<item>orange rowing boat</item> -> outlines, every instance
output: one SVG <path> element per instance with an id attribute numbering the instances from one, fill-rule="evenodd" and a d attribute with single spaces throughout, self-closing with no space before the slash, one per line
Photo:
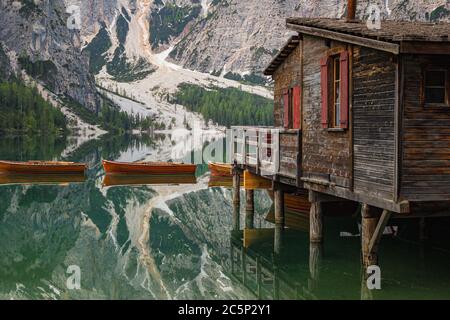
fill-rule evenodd
<path id="1" fill-rule="evenodd" d="M 179 163 L 163 162 L 136 162 L 132 163 L 118 162 L 103 160 L 103 165 L 106 173 L 111 174 L 138 174 L 161 175 L 176 175 L 191 174 L 195 174 L 196 169 L 196 165 Z"/>
<path id="2" fill-rule="evenodd" d="M 230 164 L 222 163 L 208 162 L 208 167 L 211 173 L 211 176 L 220 177 L 232 177 L 232 165 Z"/>
<path id="3" fill-rule="evenodd" d="M 41 161 L 30 161 L 26 162 L 8 161 L 0 161 L 0 173 L 28 174 L 63 174 L 84 173 L 86 169 L 86 164 L 70 162 L 63 162 Z"/>

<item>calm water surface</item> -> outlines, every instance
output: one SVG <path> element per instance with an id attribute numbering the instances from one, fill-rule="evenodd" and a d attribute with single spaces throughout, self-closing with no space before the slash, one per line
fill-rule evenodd
<path id="1" fill-rule="evenodd" d="M 441 243 L 448 243 L 445 221 L 438 223 L 443 239 L 424 246 L 414 241 L 417 229 L 415 221 L 393 221 L 399 227 L 398 238 L 383 238 L 380 257 L 382 276 L 382 290 L 367 293 L 362 284 L 359 260 L 360 248 L 359 237 L 340 237 L 341 232 L 358 234 L 357 218 L 327 218 L 325 222 L 325 242 L 322 248 L 310 248 L 307 231 L 286 231 L 280 254 L 273 254 L 273 230 L 262 230 L 250 247 L 243 249 L 243 231 L 231 231 L 231 191 L 224 188 L 207 188 L 208 178 L 206 165 L 199 166 L 197 184 L 183 185 L 158 185 L 105 187 L 101 159 L 137 160 L 164 152 L 167 136 L 154 138 L 108 137 L 84 145 L 70 156 L 64 156 L 65 143 L 58 141 L 34 141 L 19 139 L 2 139 L 0 146 L 0 158 L 15 160 L 42 159 L 61 159 L 87 162 L 90 168 L 85 182 L 48 185 L 25 184 L 0 186 L 0 298 L 59 299 L 95 298 L 100 299 L 359 299 L 450 299 L 450 251 Z M 274 227 L 265 219 L 272 206 L 271 200 L 265 192 L 256 192 L 256 228 L 270 229 Z M 68 267 L 76 265 L 81 269 L 81 289 L 72 291 L 67 288 Z"/>

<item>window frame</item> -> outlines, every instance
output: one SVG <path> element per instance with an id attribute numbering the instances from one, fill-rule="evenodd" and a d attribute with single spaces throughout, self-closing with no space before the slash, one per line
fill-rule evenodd
<path id="1" fill-rule="evenodd" d="M 350 130 L 351 108 L 351 101 L 352 99 L 351 94 L 352 72 L 352 52 L 351 47 L 343 46 L 339 46 L 327 50 L 324 56 L 327 61 L 327 76 L 326 74 L 327 82 L 327 93 L 326 102 L 327 106 L 326 113 L 326 123 L 324 122 L 323 117 L 324 112 L 322 109 L 322 128 L 326 129 L 330 132 L 340 132 Z M 336 123 L 336 97 L 335 78 L 334 74 L 336 69 L 335 63 L 339 63 L 339 69 L 340 73 L 339 80 L 339 123 Z M 341 61 L 342 55 L 345 51 L 348 55 L 347 60 L 348 67 L 346 76 L 348 83 L 343 85 L 343 74 Z M 341 105 L 342 101 L 343 87 L 347 88 L 347 104 L 344 106 Z M 345 118 L 341 118 L 343 106 L 346 110 L 347 109 L 346 124 L 342 124 Z M 324 66 L 321 60 L 321 69 Z"/>
<path id="2" fill-rule="evenodd" d="M 424 108 L 441 108 L 450 107 L 450 66 L 443 64 L 435 63 L 433 64 L 427 64 L 422 67 L 422 75 L 421 96 L 422 104 Z M 441 103 L 427 102 L 426 92 L 428 87 L 427 86 L 427 73 L 434 71 L 445 71 L 445 84 L 444 88 L 445 92 L 445 102 Z"/>
<path id="3" fill-rule="evenodd" d="M 329 129 L 337 129 L 341 128 L 341 118 L 340 120 L 341 104 L 340 100 L 341 98 L 341 76 L 340 63 L 341 65 L 340 58 L 340 52 L 329 57 L 331 60 L 332 65 L 331 72 L 331 77 L 329 74 L 329 79 L 330 79 L 329 83 L 331 87 L 331 94 L 329 95 L 331 99 L 331 103 L 329 103 L 329 112 L 331 121 L 329 121 Z M 336 80 L 337 72 L 337 68 L 339 71 L 339 80 Z M 338 81 L 339 85 L 339 93 L 336 89 Z M 338 116 L 340 121 L 336 121 Z M 337 97 L 338 96 L 339 100 L 337 103 Z"/>
<path id="4" fill-rule="evenodd" d="M 301 122 L 302 120 L 302 93 L 301 86 L 297 85 L 289 87 L 283 91 L 283 95 L 281 101 L 283 109 L 283 119 L 282 124 L 284 129 L 288 129 L 301 130 L 302 126 Z M 287 111 L 286 108 L 286 101 L 287 103 Z M 298 106 L 295 105 L 298 104 Z"/>

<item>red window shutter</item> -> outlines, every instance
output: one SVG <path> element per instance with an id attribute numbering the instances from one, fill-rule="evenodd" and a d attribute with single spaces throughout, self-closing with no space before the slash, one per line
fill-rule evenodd
<path id="1" fill-rule="evenodd" d="M 285 128 L 289 128 L 289 94 L 289 90 L 286 90 L 284 93 L 283 97 L 284 107 L 284 126 Z"/>
<path id="2" fill-rule="evenodd" d="M 296 129 L 301 129 L 301 86 L 297 86 L 293 88 L 293 128 Z"/>
<path id="3" fill-rule="evenodd" d="M 322 104 L 321 117 L 321 123 L 323 128 L 328 128 L 328 89 L 329 87 L 328 80 L 329 57 L 323 57 L 320 62 L 321 62 L 321 100 Z"/>
<path id="4" fill-rule="evenodd" d="M 340 74 L 341 84 L 340 91 L 341 89 L 340 96 L 340 127 L 345 129 L 348 128 L 349 110 L 349 55 L 348 51 L 343 51 L 340 56 Z"/>

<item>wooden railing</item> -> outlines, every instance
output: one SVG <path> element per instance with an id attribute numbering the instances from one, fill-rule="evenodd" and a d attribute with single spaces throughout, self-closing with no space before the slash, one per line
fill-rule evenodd
<path id="1" fill-rule="evenodd" d="M 299 176 L 299 170 L 301 167 L 301 131 L 297 130 L 293 130 L 279 129 L 271 127 L 232 127 L 231 142 L 230 151 L 231 149 L 231 160 L 243 165 L 253 167 L 258 174 L 265 176 L 281 175 L 290 178 L 297 179 Z"/>

